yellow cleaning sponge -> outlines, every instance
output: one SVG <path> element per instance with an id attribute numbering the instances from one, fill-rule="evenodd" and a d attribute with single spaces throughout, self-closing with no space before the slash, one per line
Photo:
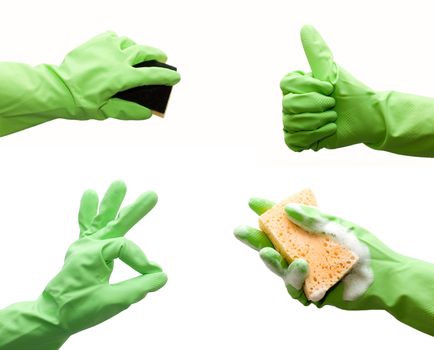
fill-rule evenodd
<path id="1" fill-rule="evenodd" d="M 288 203 L 293 203 L 316 206 L 316 200 L 311 190 L 306 189 L 288 198 L 274 206 L 259 217 L 259 225 L 261 230 L 267 235 L 274 245 L 276 249 L 289 263 L 293 260 L 299 258 L 306 260 L 309 266 L 309 273 L 304 285 L 304 291 L 308 299 L 314 301 L 320 300 L 329 289 L 344 277 L 354 265 L 358 261 L 358 257 L 349 249 L 336 242 L 330 237 L 323 234 L 316 234 L 310 233 L 304 230 L 290 221 L 285 213 L 284 208 Z"/>

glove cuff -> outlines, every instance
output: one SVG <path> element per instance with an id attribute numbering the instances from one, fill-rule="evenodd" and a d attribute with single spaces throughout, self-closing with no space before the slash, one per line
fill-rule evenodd
<path id="1" fill-rule="evenodd" d="M 393 275 L 392 279 L 394 283 L 386 287 L 390 291 L 390 295 L 384 295 L 383 300 L 387 311 L 400 321 L 409 325 L 421 331 L 434 336 L 434 302 L 433 298 L 434 292 L 434 264 L 407 257 L 402 257 L 401 264 L 392 271 L 388 271 L 389 275 Z"/>
<path id="2" fill-rule="evenodd" d="M 383 150 L 400 154 L 417 156 L 430 157 L 434 156 L 434 139 L 433 135 L 434 125 L 434 99 L 426 97 L 390 91 L 377 94 L 377 101 L 375 109 L 382 118 L 382 124 L 384 128 L 384 133 L 376 142 L 366 143 L 369 147 L 379 150 Z"/>
<path id="3" fill-rule="evenodd" d="M 1 333 L 0 342 L 0 348 L 3 350 L 14 350 L 18 349 L 35 350 L 57 350 L 66 342 L 69 337 L 53 320 L 51 316 L 47 314 L 43 305 L 40 300 L 32 302 L 25 302 L 12 305 L 5 309 L 0 311 L 0 329 Z"/>

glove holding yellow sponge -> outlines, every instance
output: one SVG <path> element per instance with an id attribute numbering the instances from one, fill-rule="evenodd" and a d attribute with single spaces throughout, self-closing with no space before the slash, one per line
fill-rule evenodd
<path id="1" fill-rule="evenodd" d="M 379 309 L 387 311 L 400 321 L 427 334 L 434 335 L 434 305 L 432 297 L 434 293 L 434 265 L 398 254 L 390 249 L 367 230 L 346 220 L 323 213 L 314 206 L 296 203 L 289 203 L 282 208 L 289 223 L 319 239 L 326 239 L 346 248 L 354 254 L 356 261 L 344 274 L 346 268 L 338 264 L 343 255 L 333 255 L 332 251 L 326 252 L 329 247 L 324 247 L 324 252 L 335 259 L 336 265 L 331 258 L 326 259 L 330 265 L 331 279 L 340 274 L 340 279 L 327 290 L 321 289 L 320 286 L 309 295 L 306 291 L 306 282 L 311 276 L 322 276 L 318 271 L 311 271 L 309 261 L 312 257 L 313 245 L 309 242 L 306 249 L 301 248 L 305 240 L 292 241 L 285 249 L 285 232 L 277 230 L 274 234 L 266 234 L 262 231 L 248 226 L 237 227 L 234 235 L 241 241 L 259 252 L 260 256 L 269 269 L 284 279 L 288 293 L 305 305 L 313 303 L 319 307 L 330 305 L 347 310 L 360 310 Z M 253 198 L 248 205 L 263 219 L 266 213 L 280 205 L 266 200 Z M 288 252 L 292 249 L 300 255 L 293 259 L 288 259 Z M 301 237 L 298 231 L 292 231 L 292 237 Z M 312 260 L 312 264 L 317 264 L 318 256 Z"/>

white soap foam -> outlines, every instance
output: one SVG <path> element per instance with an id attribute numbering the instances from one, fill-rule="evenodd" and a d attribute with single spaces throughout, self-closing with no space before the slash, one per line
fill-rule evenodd
<path id="1" fill-rule="evenodd" d="M 351 229 L 347 228 L 336 222 L 327 220 L 323 218 L 314 217 L 306 219 L 309 220 L 308 227 L 301 222 L 292 219 L 295 223 L 308 231 L 315 233 L 323 233 L 329 235 L 336 241 L 350 250 L 360 258 L 347 275 L 343 278 L 344 288 L 343 296 L 344 300 L 349 301 L 354 300 L 361 296 L 369 287 L 372 284 L 374 277 L 372 269 L 370 265 L 370 253 L 368 247 L 360 241 L 351 231 Z M 295 204 L 291 204 L 292 208 L 299 211 L 303 215 L 305 215 L 301 206 Z M 312 297 L 319 298 L 317 301 L 324 297 L 325 292 L 319 291 Z"/>
<path id="2" fill-rule="evenodd" d="M 296 260 L 295 262 L 291 263 L 294 264 L 292 269 L 291 266 L 284 275 L 283 278 L 285 285 L 290 285 L 296 289 L 299 290 L 302 288 L 307 275 L 307 271 L 306 266 L 301 267 L 298 267 L 297 262 Z"/>
<path id="3" fill-rule="evenodd" d="M 310 296 L 310 300 L 316 302 L 321 300 L 325 295 L 327 291 L 328 290 L 324 288 L 322 289 L 318 289 L 313 292 Z"/>
<path id="4" fill-rule="evenodd" d="M 372 283 L 374 278 L 372 269 L 370 265 L 370 253 L 368 247 L 357 239 L 357 238 L 351 231 L 351 230 L 335 222 L 327 221 L 319 231 L 330 235 L 339 243 L 349 249 L 359 257 L 358 261 L 347 275 L 343 279 L 344 287 L 343 300 L 350 301 L 359 298 L 368 288 Z"/>

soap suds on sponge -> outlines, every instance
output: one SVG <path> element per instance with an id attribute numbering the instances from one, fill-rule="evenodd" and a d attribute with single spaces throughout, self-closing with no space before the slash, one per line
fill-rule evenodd
<path id="1" fill-rule="evenodd" d="M 286 205 L 292 203 L 316 206 L 316 200 L 311 190 L 304 190 L 277 204 L 259 217 L 259 225 L 262 231 L 264 231 L 280 254 L 289 262 L 291 262 L 296 259 L 302 259 L 306 260 L 309 266 L 309 273 L 304 284 L 304 292 L 309 300 L 314 301 L 318 301 L 322 299 L 327 291 L 340 280 L 355 266 L 359 259 L 358 252 L 353 251 L 326 234 L 316 234 L 308 232 L 290 221 L 285 213 L 284 208 Z"/>

